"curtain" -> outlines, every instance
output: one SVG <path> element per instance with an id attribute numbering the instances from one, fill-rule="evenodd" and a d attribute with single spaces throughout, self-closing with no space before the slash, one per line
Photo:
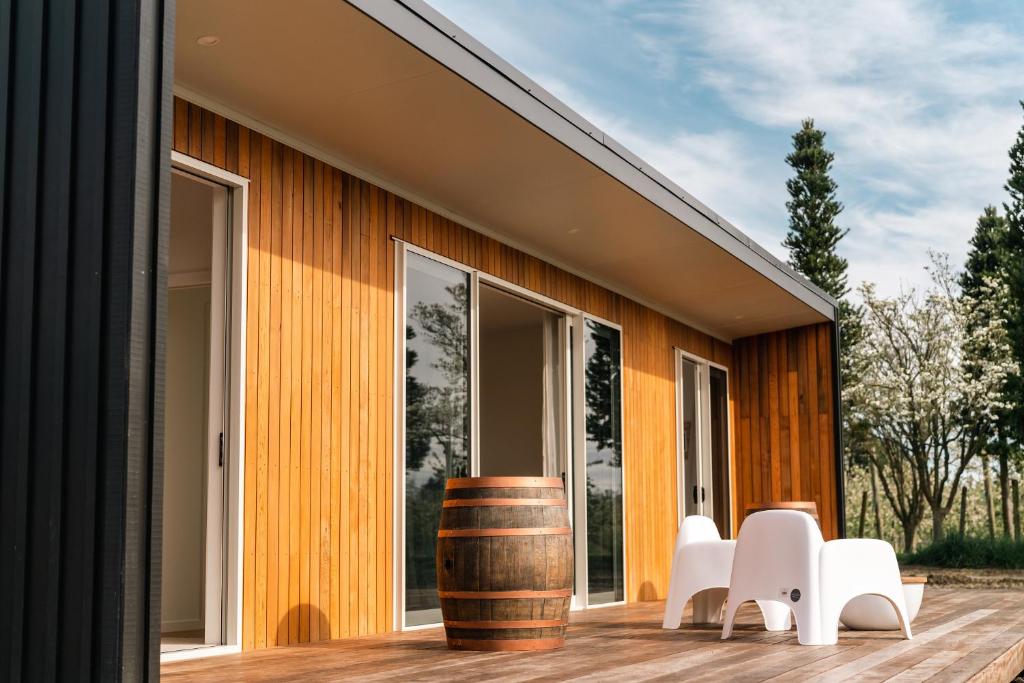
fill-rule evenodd
<path id="1" fill-rule="evenodd" d="M 543 475 L 549 477 L 558 477 L 564 473 L 565 426 L 565 387 L 564 328 L 562 316 L 551 313 L 544 316 L 543 335 L 543 394 L 542 411 Z"/>

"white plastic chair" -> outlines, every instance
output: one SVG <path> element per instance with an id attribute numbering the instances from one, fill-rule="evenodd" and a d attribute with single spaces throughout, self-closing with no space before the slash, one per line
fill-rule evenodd
<path id="1" fill-rule="evenodd" d="M 678 533 L 672 564 L 669 588 L 663 620 L 663 629 L 676 629 L 680 626 L 685 604 L 693 598 L 693 623 L 721 623 L 722 609 L 728 590 L 736 540 L 722 540 L 714 521 L 707 516 L 691 515 L 685 517 Z M 766 604 L 761 606 L 767 630 L 788 630 L 790 626 L 788 608 Z"/>
<path id="2" fill-rule="evenodd" d="M 663 629 L 677 629 L 680 625 L 685 605 L 694 596 L 693 623 L 716 623 L 720 621 L 722 608 L 728 588 L 736 541 L 722 540 L 713 519 L 705 516 L 691 515 L 684 518 L 677 537 L 663 622 Z"/>
<path id="3" fill-rule="evenodd" d="M 722 634 L 723 639 L 730 638 L 737 609 L 747 601 L 771 602 L 795 615 L 799 643 L 806 645 L 828 645 L 837 643 L 839 616 L 847 600 L 865 593 L 882 595 L 892 603 L 899 614 L 904 634 L 911 638 L 895 552 L 886 542 L 860 539 L 824 542 L 819 529 L 810 516 L 802 512 L 782 510 L 769 510 L 752 514 L 742 525 L 737 542 Z"/>
<path id="4" fill-rule="evenodd" d="M 822 637 L 829 645 L 837 641 L 840 616 L 847 603 L 858 595 L 873 594 L 886 599 L 895 609 L 901 630 L 907 639 L 912 639 L 909 614 L 896 555 L 891 545 L 884 541 L 873 539 L 845 539 L 826 542 L 821 551 L 820 560 L 822 627 Z"/>

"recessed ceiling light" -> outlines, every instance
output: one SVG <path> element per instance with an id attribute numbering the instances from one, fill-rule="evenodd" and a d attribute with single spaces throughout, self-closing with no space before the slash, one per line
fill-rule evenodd
<path id="1" fill-rule="evenodd" d="M 206 35 L 200 37 L 196 39 L 197 44 L 204 47 L 211 47 L 216 45 L 221 42 L 221 38 L 217 36 L 213 35 Z"/>
<path id="2" fill-rule="evenodd" d="M 580 232 L 580 228 L 572 228 L 568 230 L 568 234 L 576 234 Z"/>

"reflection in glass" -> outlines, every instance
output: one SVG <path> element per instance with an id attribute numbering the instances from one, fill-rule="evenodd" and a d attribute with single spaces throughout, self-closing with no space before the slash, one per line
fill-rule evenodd
<path id="1" fill-rule="evenodd" d="M 621 387 L 620 332 L 614 329 L 591 320 L 585 320 L 585 385 L 586 467 L 587 493 L 587 547 L 588 603 L 594 604 L 624 600 L 623 541 L 623 510 Z"/>
<path id="2" fill-rule="evenodd" d="M 713 497 L 712 516 L 723 537 L 731 536 L 731 526 L 729 522 L 729 480 L 728 469 L 729 465 L 727 411 L 727 373 L 719 368 L 710 367 L 710 393 L 711 474 Z"/>
<path id="3" fill-rule="evenodd" d="M 470 435 L 469 318 L 469 279 L 467 273 L 410 252 L 407 257 L 406 281 L 405 490 L 405 589 L 406 625 L 440 622 L 439 603 L 436 590 L 435 547 L 446 478 L 468 476 Z"/>
<path id="4" fill-rule="evenodd" d="M 682 382 L 681 406 L 682 410 L 682 432 L 683 482 L 680 495 L 684 498 L 684 516 L 699 514 L 701 510 L 700 481 L 700 457 L 698 423 L 699 409 L 698 394 L 699 378 L 697 365 L 689 360 L 683 358 L 681 362 Z"/>

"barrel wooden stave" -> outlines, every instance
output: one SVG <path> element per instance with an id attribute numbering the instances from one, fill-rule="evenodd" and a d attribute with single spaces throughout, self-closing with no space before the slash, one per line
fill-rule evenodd
<path id="1" fill-rule="evenodd" d="M 554 649 L 562 644 L 568 619 L 573 580 L 573 550 L 564 490 L 553 486 L 465 486 L 465 480 L 454 480 L 463 486 L 447 488 L 437 548 L 437 578 L 449 646 L 455 649 L 504 650 Z M 520 528 L 526 535 L 500 536 L 490 535 L 443 537 L 445 530 L 499 530 Z M 500 597 L 508 592 L 522 592 L 531 597 Z M 511 499 L 523 500 L 523 505 L 507 504 Z M 445 597 L 451 593 L 461 593 L 460 597 Z"/>

